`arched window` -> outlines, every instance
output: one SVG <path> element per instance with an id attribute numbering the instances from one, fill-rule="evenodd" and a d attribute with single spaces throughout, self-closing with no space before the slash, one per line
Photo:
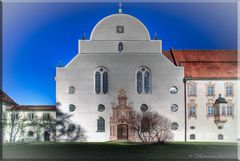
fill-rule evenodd
<path id="1" fill-rule="evenodd" d="M 141 67 L 137 69 L 136 74 L 136 89 L 138 94 L 142 94 L 142 93 L 146 94 L 150 94 L 151 92 L 151 71 L 146 67 Z"/>
<path id="2" fill-rule="evenodd" d="M 150 91 L 150 72 L 148 71 L 146 71 L 144 75 L 144 91 L 147 95 Z"/>
<path id="3" fill-rule="evenodd" d="M 171 129 L 173 130 L 177 130 L 179 126 L 177 122 L 173 122 L 171 125 Z"/>
<path id="4" fill-rule="evenodd" d="M 105 121 L 102 117 L 99 117 L 98 121 L 97 119 L 97 131 L 105 131 Z"/>
<path id="5" fill-rule="evenodd" d="M 142 72 L 140 71 L 138 71 L 137 76 L 137 92 L 138 94 L 142 93 Z"/>
<path id="6" fill-rule="evenodd" d="M 101 84 L 100 86 L 101 83 L 100 72 L 96 72 L 95 75 L 95 91 L 98 95 L 100 93 L 101 87 L 100 88 Z"/>
<path id="7" fill-rule="evenodd" d="M 221 134 L 218 134 L 218 140 L 223 140 L 224 138 L 225 137 Z"/>
<path id="8" fill-rule="evenodd" d="M 108 81 L 109 83 L 108 78 L 109 78 L 107 69 L 104 67 L 100 67 L 96 69 L 95 74 L 95 93 L 98 94 L 107 94 L 108 92 Z"/>
<path id="9" fill-rule="evenodd" d="M 195 140 L 196 138 L 195 134 L 191 134 L 190 136 L 190 140 Z"/>
<path id="10" fill-rule="evenodd" d="M 108 73 L 105 71 L 103 74 L 103 92 L 105 95 L 108 91 Z"/>

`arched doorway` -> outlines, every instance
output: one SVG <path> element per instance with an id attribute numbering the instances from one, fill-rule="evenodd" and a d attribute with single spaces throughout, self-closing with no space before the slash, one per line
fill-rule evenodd
<path id="1" fill-rule="evenodd" d="M 128 140 L 128 125 L 124 124 L 119 124 L 117 127 L 117 139 L 120 140 Z"/>
<path id="2" fill-rule="evenodd" d="M 45 131 L 44 134 L 44 141 L 50 141 L 50 133 L 47 131 Z"/>

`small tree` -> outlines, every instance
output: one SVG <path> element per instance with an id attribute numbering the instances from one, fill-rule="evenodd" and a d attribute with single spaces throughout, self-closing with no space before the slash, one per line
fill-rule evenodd
<path id="1" fill-rule="evenodd" d="M 136 131 L 139 138 L 143 143 L 150 144 L 156 143 L 159 144 L 163 144 L 169 142 L 171 142 L 174 136 L 171 130 L 171 120 L 161 115 L 157 112 L 153 111 L 148 111 L 146 112 L 133 112 L 132 123 L 133 127 Z"/>

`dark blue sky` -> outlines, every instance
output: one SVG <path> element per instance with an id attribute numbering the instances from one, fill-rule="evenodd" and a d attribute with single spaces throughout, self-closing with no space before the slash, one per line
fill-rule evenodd
<path id="1" fill-rule="evenodd" d="M 89 39 L 91 31 L 97 22 L 106 16 L 117 13 L 118 3 L 5 3 L 3 10 L 3 90 L 11 96 L 14 100 L 20 104 L 55 104 L 55 83 L 54 79 L 55 73 L 55 67 L 58 65 L 60 58 L 65 66 L 77 53 L 78 49 L 78 41 L 82 36 L 83 31 Z M 152 38 L 157 31 L 159 37 L 163 42 L 163 49 L 167 50 L 171 47 L 175 49 L 237 49 L 237 3 L 123 3 L 123 12 L 134 16 L 144 23 L 148 29 Z"/>

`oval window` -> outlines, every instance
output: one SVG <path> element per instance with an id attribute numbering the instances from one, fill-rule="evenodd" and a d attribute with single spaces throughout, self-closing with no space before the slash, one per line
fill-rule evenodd
<path id="1" fill-rule="evenodd" d="M 171 111 L 174 112 L 178 111 L 178 105 L 176 104 L 172 104 L 171 107 Z"/>
<path id="2" fill-rule="evenodd" d="M 71 112 L 75 111 L 76 108 L 75 105 L 71 104 L 69 106 L 69 111 Z"/>
<path id="3" fill-rule="evenodd" d="M 173 130 L 177 130 L 179 126 L 178 123 L 174 122 L 171 124 L 171 129 Z"/>
<path id="4" fill-rule="evenodd" d="M 148 106 L 146 104 L 142 104 L 140 108 L 141 111 L 144 112 L 148 110 Z"/>
<path id="5" fill-rule="evenodd" d="M 178 91 L 177 87 L 173 86 L 170 88 L 170 93 L 172 94 L 176 94 Z"/>
<path id="6" fill-rule="evenodd" d="M 190 126 L 190 129 L 193 130 L 195 129 L 195 126 Z"/>

